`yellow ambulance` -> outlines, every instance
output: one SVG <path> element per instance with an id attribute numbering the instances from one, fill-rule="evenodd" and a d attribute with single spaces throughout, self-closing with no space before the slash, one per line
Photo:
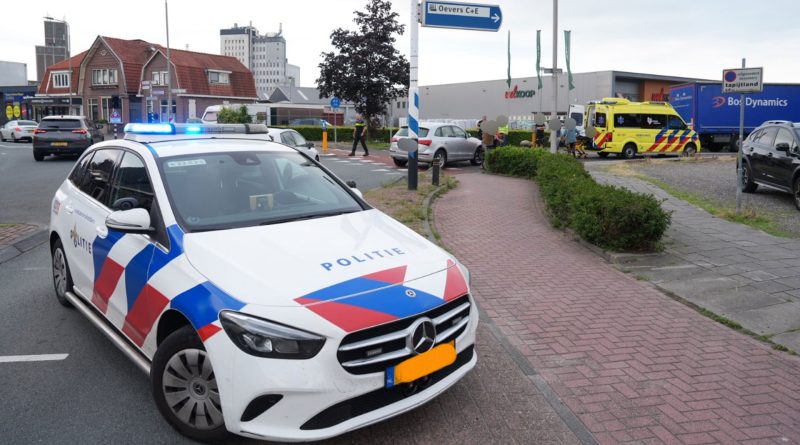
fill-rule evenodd
<path id="1" fill-rule="evenodd" d="M 592 125 L 596 131 L 592 143 L 588 144 L 588 149 L 597 151 L 599 156 L 605 157 L 611 152 L 630 160 L 637 155 L 674 154 L 694 155 L 700 151 L 701 147 L 698 134 L 688 126 L 670 104 L 665 102 L 634 102 L 620 98 L 605 98 L 600 101 L 588 103 L 586 110 L 587 128 Z"/>

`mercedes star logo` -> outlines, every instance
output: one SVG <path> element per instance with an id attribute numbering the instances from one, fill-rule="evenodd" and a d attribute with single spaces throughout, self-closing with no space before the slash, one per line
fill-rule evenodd
<path id="1" fill-rule="evenodd" d="M 416 354 L 420 354 L 429 351 L 435 345 L 436 331 L 436 327 L 431 319 L 424 317 L 415 321 L 409 328 L 407 339 L 407 346 Z"/>
<path id="2" fill-rule="evenodd" d="M 415 298 L 416 296 L 416 295 L 415 291 L 411 289 L 407 289 L 405 292 L 406 296 L 410 298 Z"/>

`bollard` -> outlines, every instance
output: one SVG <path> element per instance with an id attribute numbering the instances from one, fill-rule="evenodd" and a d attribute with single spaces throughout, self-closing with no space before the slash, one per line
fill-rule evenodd
<path id="1" fill-rule="evenodd" d="M 323 154 L 327 154 L 328 146 L 328 135 L 326 130 L 325 129 L 322 133 L 322 150 Z"/>
<path id="2" fill-rule="evenodd" d="M 440 165 L 437 161 L 432 164 L 432 183 L 435 187 L 439 185 Z"/>
<path id="3" fill-rule="evenodd" d="M 418 158 L 417 160 L 418 150 L 416 149 L 408 152 L 408 190 L 417 190 L 418 180 Z"/>
<path id="4" fill-rule="evenodd" d="M 117 124 L 113 124 L 113 129 L 114 139 L 117 139 Z"/>

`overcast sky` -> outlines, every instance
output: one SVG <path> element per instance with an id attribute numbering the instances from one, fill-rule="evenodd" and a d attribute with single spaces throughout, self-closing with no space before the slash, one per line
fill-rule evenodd
<path id="1" fill-rule="evenodd" d="M 714 79 L 721 77 L 721 69 L 740 66 L 742 57 L 746 57 L 748 66 L 763 66 L 766 82 L 800 82 L 800 3 L 796 0 L 763 0 L 759 2 L 740 0 L 607 0 L 559 0 L 559 68 L 564 66 L 563 29 L 573 30 L 572 72 L 618 70 Z M 330 32 L 337 27 L 352 28 L 353 10 L 363 8 L 368 0 L 228 0 L 217 2 L 170 0 L 170 42 L 173 47 L 213 53 L 219 53 L 219 29 L 250 22 L 262 32 L 276 31 L 281 22 L 287 43 L 289 63 L 300 65 L 302 86 L 315 86 L 321 52 L 330 50 Z M 506 31 L 511 30 L 512 76 L 535 76 L 535 29 L 543 29 L 542 66 L 552 65 L 552 0 L 494 0 L 503 10 L 503 25 L 499 33 L 424 28 L 420 30 L 420 84 L 424 85 L 506 78 Z M 39 0 L 14 8 L 13 15 L 4 18 L 0 60 L 27 62 L 29 78 L 35 80 L 35 45 L 44 43 L 42 16 L 66 18 L 71 24 L 73 54 L 86 50 L 98 34 L 165 44 L 164 1 L 142 0 L 134 2 L 66 2 L 62 0 Z M 410 0 L 392 3 L 402 22 L 408 24 Z M 405 55 L 409 51 L 408 32 L 398 39 L 398 47 Z"/>

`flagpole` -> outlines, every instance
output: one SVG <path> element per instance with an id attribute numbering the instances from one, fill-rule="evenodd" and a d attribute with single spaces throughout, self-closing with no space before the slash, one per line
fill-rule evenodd
<path id="1" fill-rule="evenodd" d="M 552 70 L 553 98 L 553 108 L 551 112 L 551 121 L 552 127 L 556 125 L 557 118 L 558 96 L 557 65 L 558 16 L 558 0 L 553 0 L 553 65 Z M 556 154 L 558 149 L 558 143 L 557 130 L 551 129 L 551 133 L 550 137 L 551 141 L 551 153 Z"/>

